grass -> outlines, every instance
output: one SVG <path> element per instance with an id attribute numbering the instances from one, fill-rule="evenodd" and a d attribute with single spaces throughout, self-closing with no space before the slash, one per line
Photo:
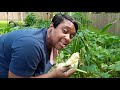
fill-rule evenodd
<path id="1" fill-rule="evenodd" d="M 7 21 L 0 21 L 0 27 L 6 27 L 7 25 Z"/>
<path id="2" fill-rule="evenodd" d="M 0 21 L 0 34 L 1 36 L 4 32 L 5 34 L 5 31 L 8 27 L 8 21 Z M 17 25 L 22 26 L 23 26 L 24 22 L 22 21 L 14 21 Z"/>
<path id="3" fill-rule="evenodd" d="M 0 21 L 0 28 L 7 27 L 8 26 L 8 22 L 10 21 Z M 25 23 L 22 21 L 13 21 L 19 25 L 23 25 Z"/>

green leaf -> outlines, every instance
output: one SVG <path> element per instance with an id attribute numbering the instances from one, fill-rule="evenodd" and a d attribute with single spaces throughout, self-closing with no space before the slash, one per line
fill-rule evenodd
<path id="1" fill-rule="evenodd" d="M 111 75 L 107 73 L 99 73 L 99 76 L 103 78 L 109 78 Z"/>
<path id="2" fill-rule="evenodd" d="M 102 31 L 99 33 L 102 33 L 108 30 L 113 24 L 111 23 L 102 28 Z"/>
<path id="3" fill-rule="evenodd" d="M 107 69 L 108 65 L 104 63 L 102 63 L 101 66 L 101 68 L 106 69 Z"/>
<path id="4" fill-rule="evenodd" d="M 87 73 L 88 72 L 78 69 L 76 69 L 76 71 L 83 72 L 83 73 Z"/>
<path id="5" fill-rule="evenodd" d="M 112 23 L 108 24 L 101 29 L 103 30 L 99 33 L 102 33 L 106 31 L 115 23 L 120 19 L 117 20 L 116 18 Z"/>
<path id="6" fill-rule="evenodd" d="M 117 71 L 120 71 L 120 61 L 116 61 L 118 62 L 114 62 L 116 63 L 109 66 L 109 69 Z"/>

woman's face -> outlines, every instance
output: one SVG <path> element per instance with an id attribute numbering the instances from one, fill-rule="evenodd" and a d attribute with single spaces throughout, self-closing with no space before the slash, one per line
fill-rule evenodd
<path id="1" fill-rule="evenodd" d="M 63 48 L 68 44 L 70 43 L 71 39 L 75 36 L 76 32 L 74 25 L 71 21 L 65 19 L 63 22 L 61 22 L 55 29 L 52 25 L 51 30 L 51 43 L 52 47 L 56 48 L 57 50 L 61 50 Z"/>

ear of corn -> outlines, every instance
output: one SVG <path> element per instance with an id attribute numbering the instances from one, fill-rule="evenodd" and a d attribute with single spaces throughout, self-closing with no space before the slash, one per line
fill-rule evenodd
<path id="1" fill-rule="evenodd" d="M 58 67 L 71 66 L 71 69 L 70 70 L 67 71 L 70 71 L 72 69 L 75 69 L 75 70 L 83 73 L 87 73 L 88 72 L 78 69 L 77 70 L 78 64 L 79 59 L 80 61 L 79 53 L 77 52 L 75 53 L 73 53 L 69 59 L 64 63 L 60 63 L 56 65 Z"/>
<path id="2" fill-rule="evenodd" d="M 79 53 L 77 52 L 75 53 L 73 53 L 69 59 L 64 63 L 60 63 L 56 66 L 59 67 L 66 66 L 70 66 L 75 69 L 77 69 L 79 58 Z"/>

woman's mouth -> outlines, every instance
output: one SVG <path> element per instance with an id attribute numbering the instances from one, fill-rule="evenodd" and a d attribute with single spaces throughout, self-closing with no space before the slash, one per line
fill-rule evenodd
<path id="1" fill-rule="evenodd" d="M 64 43 L 60 42 L 60 44 L 62 47 L 63 49 L 66 45 Z"/>

